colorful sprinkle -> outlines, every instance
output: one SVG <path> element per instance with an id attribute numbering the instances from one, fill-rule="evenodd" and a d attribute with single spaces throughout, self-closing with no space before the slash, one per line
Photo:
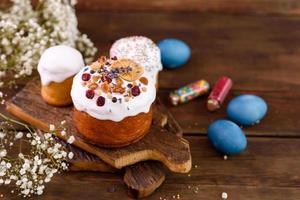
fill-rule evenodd
<path id="1" fill-rule="evenodd" d="M 209 92 L 210 86 L 208 82 L 204 80 L 199 80 L 178 89 L 173 92 L 171 92 L 169 96 L 170 100 L 173 105 L 177 105 L 180 103 L 185 103 L 201 95 L 203 95 Z"/>

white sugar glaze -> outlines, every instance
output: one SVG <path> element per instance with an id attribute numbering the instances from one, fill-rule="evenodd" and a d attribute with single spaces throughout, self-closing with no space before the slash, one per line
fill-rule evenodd
<path id="1" fill-rule="evenodd" d="M 92 67 L 88 66 L 83 69 L 74 77 L 72 86 L 71 95 L 74 105 L 77 110 L 82 111 L 87 113 L 91 116 L 97 119 L 102 120 L 109 120 L 113 121 L 118 122 L 129 116 L 135 116 L 140 113 L 145 113 L 149 112 L 151 106 L 155 99 L 156 95 L 155 80 L 145 71 L 142 75 L 142 77 L 146 77 L 148 79 L 148 83 L 149 84 L 145 85 L 138 80 L 136 82 L 137 85 L 140 85 L 140 88 L 146 88 L 146 91 L 141 91 L 140 95 L 132 97 L 127 103 L 124 98 L 124 94 L 116 93 L 104 93 L 101 89 L 101 80 L 98 87 L 95 91 L 94 98 L 90 99 L 86 97 L 86 91 L 89 90 L 88 86 L 83 84 L 82 75 L 85 73 L 89 73 Z M 105 103 L 102 107 L 97 105 L 97 99 L 101 96 L 105 98 Z M 129 83 L 133 83 L 124 80 L 122 85 L 125 89 Z M 97 72 L 94 72 L 91 77 L 101 75 Z M 114 103 L 111 98 L 115 97 L 119 100 Z M 115 84 L 115 79 L 111 82 Z"/>
<path id="2" fill-rule="evenodd" d="M 146 70 L 147 71 L 151 73 L 153 77 L 156 77 L 157 73 L 162 70 L 161 55 L 160 50 L 154 42 L 150 39 L 146 37 L 142 36 L 130 36 L 132 37 L 128 37 L 122 38 L 116 41 L 112 46 L 110 50 L 110 57 L 114 57 L 115 55 L 118 59 L 122 58 L 126 58 L 131 59 L 142 66 L 144 66 Z"/>
<path id="3" fill-rule="evenodd" d="M 77 50 L 71 47 L 63 45 L 54 46 L 49 48 L 45 50 L 40 59 L 38 66 L 38 71 L 40 75 L 41 79 L 42 85 L 46 86 L 53 82 L 60 83 L 79 72 L 84 66 L 84 62 L 81 53 Z"/>

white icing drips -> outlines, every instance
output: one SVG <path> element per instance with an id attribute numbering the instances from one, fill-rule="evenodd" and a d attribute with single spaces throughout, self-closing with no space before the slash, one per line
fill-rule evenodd
<path id="1" fill-rule="evenodd" d="M 138 80 L 136 80 L 136 84 L 141 88 L 146 87 L 146 92 L 141 91 L 140 95 L 133 97 L 132 96 L 127 103 L 124 98 L 124 94 L 116 93 L 104 93 L 100 88 L 96 89 L 94 97 L 90 99 L 86 97 L 86 92 L 89 88 L 87 86 L 83 85 L 82 74 L 91 71 L 89 66 L 80 71 L 74 78 L 71 93 L 72 100 L 74 105 L 77 110 L 82 111 L 87 113 L 91 116 L 97 119 L 102 120 L 109 120 L 113 121 L 118 122 L 129 116 L 135 116 L 140 113 L 145 113 L 149 112 L 150 108 L 156 97 L 155 79 L 149 77 L 149 73 L 145 72 L 142 76 L 148 78 L 148 84 L 144 85 Z M 104 106 L 97 106 L 97 99 L 101 96 L 105 98 L 105 102 Z M 123 80 L 122 87 L 127 87 L 130 82 Z M 118 101 L 114 103 L 112 100 L 112 97 L 117 97 Z M 96 72 L 90 76 L 96 76 L 99 74 Z M 112 83 L 115 83 L 113 79 Z"/>
<path id="2" fill-rule="evenodd" d="M 71 47 L 63 45 L 54 46 L 49 48 L 45 50 L 40 59 L 38 66 L 38 71 L 40 75 L 42 84 L 46 86 L 53 82 L 60 83 L 79 72 L 84 66 L 84 62 L 81 53 L 77 50 Z"/>
<path id="3" fill-rule="evenodd" d="M 112 46 L 110 50 L 110 57 L 112 57 L 116 56 L 118 59 L 125 58 L 131 59 L 140 65 L 145 67 L 146 71 L 153 73 L 156 78 L 157 73 L 162 70 L 161 55 L 160 50 L 154 42 L 150 39 L 146 37 L 142 36 L 130 36 L 132 37 L 128 37 L 122 38 L 116 41 Z"/>

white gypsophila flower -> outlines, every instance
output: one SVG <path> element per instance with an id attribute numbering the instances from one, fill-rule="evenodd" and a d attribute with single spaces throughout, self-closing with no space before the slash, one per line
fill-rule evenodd
<path id="1" fill-rule="evenodd" d="M 0 132 L 0 139 L 3 139 L 6 135 L 4 132 Z"/>
<path id="2" fill-rule="evenodd" d="M 24 159 L 24 155 L 21 153 L 19 153 L 18 156 L 19 158 Z"/>
<path id="3" fill-rule="evenodd" d="M 16 139 L 21 139 L 23 136 L 23 132 L 17 132 L 17 134 L 15 136 Z"/>
<path id="4" fill-rule="evenodd" d="M 49 130 L 52 131 L 54 131 L 55 130 L 55 126 L 52 124 L 49 125 Z"/>
<path id="5" fill-rule="evenodd" d="M 1 177 L 5 176 L 7 171 L 6 162 L 5 161 L 1 161 L 0 166 L 0 177 Z"/>
<path id="6" fill-rule="evenodd" d="M 7 154 L 7 150 L 5 149 L 1 149 L 0 152 L 0 158 L 2 158 L 6 156 Z"/>
<path id="7" fill-rule="evenodd" d="M 10 164 L 12 163 L 6 163 L 6 168 L 9 169 L 10 169 L 12 165 Z"/>
<path id="8" fill-rule="evenodd" d="M 43 194 L 44 186 L 38 186 L 36 190 L 36 194 L 38 195 L 42 195 Z"/>
<path id="9" fill-rule="evenodd" d="M 71 144 L 74 143 L 75 139 L 75 137 L 74 136 L 70 136 L 67 141 L 70 145 Z"/>
<path id="10" fill-rule="evenodd" d="M 32 146 L 34 146 L 38 143 L 37 142 L 36 140 L 32 140 L 31 143 Z"/>
<path id="11" fill-rule="evenodd" d="M 65 136 L 66 135 L 66 131 L 64 130 L 62 130 L 61 133 L 62 136 Z"/>
<path id="12" fill-rule="evenodd" d="M 5 185 L 7 185 L 11 183 L 11 180 L 10 179 L 6 179 L 4 182 Z"/>
<path id="13" fill-rule="evenodd" d="M 19 178 L 15 175 L 11 175 L 10 178 L 12 180 L 17 180 Z"/>
<path id="14" fill-rule="evenodd" d="M 73 160 L 74 154 L 73 152 L 69 152 L 68 157 L 71 161 L 72 158 Z"/>

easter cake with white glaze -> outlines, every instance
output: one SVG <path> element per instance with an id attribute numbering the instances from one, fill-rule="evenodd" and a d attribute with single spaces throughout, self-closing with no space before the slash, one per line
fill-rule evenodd
<path id="1" fill-rule="evenodd" d="M 81 70 L 74 78 L 71 93 L 71 95 L 75 109 L 73 115 L 74 124 L 82 136 L 91 143 L 107 147 L 116 147 L 125 146 L 134 142 L 142 138 L 149 130 L 152 120 L 152 104 L 155 100 L 156 94 L 155 82 L 141 65 L 129 59 L 123 59 L 100 57 L 97 61 Z"/>
<path id="2" fill-rule="evenodd" d="M 115 41 L 110 50 L 110 56 L 112 57 L 116 57 L 119 59 L 124 58 L 131 59 L 135 62 L 145 67 L 145 73 L 149 73 L 150 76 L 157 81 L 159 71 L 162 71 L 161 54 L 160 50 L 158 47 L 152 40 L 146 37 L 142 36 L 131 36 L 129 37 L 125 37 Z"/>
<path id="3" fill-rule="evenodd" d="M 55 106 L 63 106 L 71 104 L 72 100 L 70 94 L 73 79 L 74 75 L 78 73 L 84 66 L 84 62 L 81 53 L 77 50 L 71 47 L 63 45 L 57 45 L 49 48 L 45 50 L 40 59 L 38 66 L 38 71 L 40 75 L 42 87 L 41 88 L 41 93 L 44 100 L 48 103 Z"/>

